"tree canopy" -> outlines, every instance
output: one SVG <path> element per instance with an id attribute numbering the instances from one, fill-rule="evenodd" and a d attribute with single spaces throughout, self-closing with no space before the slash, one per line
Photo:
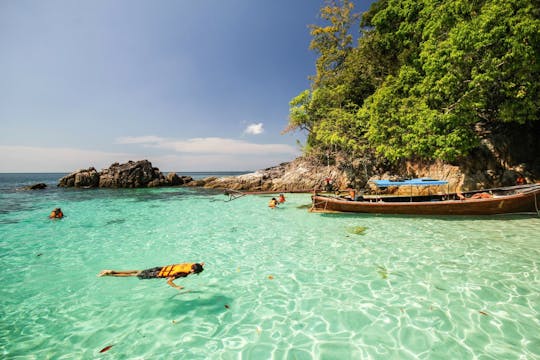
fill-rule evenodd
<path id="1" fill-rule="evenodd" d="M 311 27 L 312 40 L 310 48 L 317 52 L 316 73 L 311 79 L 311 87 L 292 99 L 290 105 L 289 129 L 305 129 L 308 133 L 308 146 L 322 149 L 337 148 L 351 153 L 372 152 L 393 161 L 415 158 L 452 161 L 466 155 L 480 143 L 479 132 L 511 124 L 523 124 L 539 120 L 540 111 L 540 7 L 537 0 L 377 0 L 361 17 L 354 13 L 354 3 L 349 0 L 327 0 L 321 10 L 321 19 L 328 24 Z M 357 44 L 353 44 L 351 30 L 360 27 Z"/>

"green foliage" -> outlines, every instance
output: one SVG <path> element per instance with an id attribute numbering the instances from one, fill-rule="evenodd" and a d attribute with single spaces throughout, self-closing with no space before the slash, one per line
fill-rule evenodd
<path id="1" fill-rule="evenodd" d="M 319 55 L 311 89 L 303 92 L 291 101 L 290 128 L 306 129 L 309 133 L 308 142 L 314 147 L 339 148 L 353 152 L 371 150 L 393 161 L 410 158 L 453 160 L 465 155 L 479 144 L 478 128 L 502 126 L 506 123 L 524 124 L 540 119 L 540 9 L 534 0 L 446 0 L 378 0 L 362 18 L 362 34 L 357 46 L 353 48 L 350 30 L 358 19 L 351 1 L 327 1 L 321 12 L 321 18 L 329 22 L 329 26 L 311 26 L 313 38 L 311 46 Z"/>
<path id="2" fill-rule="evenodd" d="M 312 38 L 310 45 L 310 49 L 316 51 L 319 55 L 316 64 L 317 73 L 313 79 L 315 88 L 338 82 L 344 62 L 352 48 L 352 42 L 353 38 L 349 31 L 356 21 L 358 16 L 352 12 L 354 5 L 350 0 L 342 0 L 340 5 L 338 0 L 326 0 L 325 5 L 321 8 L 320 17 L 330 23 L 328 26 L 320 26 L 312 25 L 310 26 Z"/>

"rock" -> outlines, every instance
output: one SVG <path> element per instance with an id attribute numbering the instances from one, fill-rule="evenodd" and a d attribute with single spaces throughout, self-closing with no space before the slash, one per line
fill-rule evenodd
<path id="1" fill-rule="evenodd" d="M 152 167 L 152 164 L 147 160 L 143 160 L 135 162 L 133 160 L 123 164 L 114 163 L 107 169 L 103 169 L 99 177 L 99 187 L 112 188 L 137 188 L 148 187 L 151 182 L 153 186 L 159 186 L 159 180 L 165 179 L 162 173 L 156 168 Z"/>
<path id="2" fill-rule="evenodd" d="M 185 183 L 186 186 L 195 187 L 206 187 L 206 184 L 210 183 L 219 178 L 215 177 L 208 177 L 208 178 L 193 180 L 192 178 L 190 182 Z M 218 187 L 216 188 L 220 188 L 222 187 Z"/>
<path id="3" fill-rule="evenodd" d="M 31 185 L 23 187 L 24 190 L 41 190 L 46 188 L 48 186 L 44 183 L 39 183 Z"/>
<path id="4" fill-rule="evenodd" d="M 168 185 L 173 186 L 175 186 L 183 184 L 183 182 L 181 178 L 175 173 L 169 173 L 166 177 L 166 178 Z"/>
<path id="5" fill-rule="evenodd" d="M 325 178 L 330 177 L 334 179 L 341 179 L 340 182 L 347 182 L 340 178 L 344 177 L 339 170 L 334 166 L 327 166 L 308 157 L 300 157 L 289 163 L 283 163 L 277 166 L 247 174 L 232 177 L 212 178 L 205 179 L 204 187 L 236 190 L 241 191 L 273 191 L 280 192 L 311 191 L 315 188 L 323 188 Z"/>
<path id="6" fill-rule="evenodd" d="M 180 177 L 181 183 L 181 184 L 185 185 L 188 184 L 193 181 L 193 178 L 190 176 L 182 176 Z"/>
<path id="7" fill-rule="evenodd" d="M 94 167 L 91 167 L 87 169 L 82 169 L 72 173 L 60 179 L 58 185 L 60 187 L 86 187 L 93 188 L 98 187 L 100 178 L 99 174 Z"/>
<path id="8" fill-rule="evenodd" d="M 74 172 L 64 177 L 59 180 L 58 186 L 63 187 L 78 187 L 93 188 L 97 187 L 108 188 L 137 188 L 163 186 L 169 185 L 169 182 L 165 176 L 147 160 L 131 161 L 124 164 L 114 163 L 108 168 L 98 172 L 92 167 Z"/>

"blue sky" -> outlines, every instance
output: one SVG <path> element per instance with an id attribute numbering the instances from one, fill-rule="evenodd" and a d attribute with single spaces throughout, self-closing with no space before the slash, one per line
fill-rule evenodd
<path id="1" fill-rule="evenodd" d="M 308 76 L 313 75 L 316 54 L 309 50 L 309 24 L 317 23 L 322 0 L 147 0 L 102 0 L 82 1 L 0 0 L 0 172 L 68 172 L 91 166 L 102 169 L 117 161 L 148 159 L 163 171 L 198 171 L 257 170 L 292 160 L 301 153 L 296 140 L 304 141 L 305 133 L 281 134 L 287 123 L 289 101 L 309 85 Z M 356 1 L 358 12 L 366 11 L 371 1 Z"/>

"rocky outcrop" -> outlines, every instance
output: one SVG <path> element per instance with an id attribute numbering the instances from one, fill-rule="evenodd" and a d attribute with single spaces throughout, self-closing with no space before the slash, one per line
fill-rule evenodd
<path id="1" fill-rule="evenodd" d="M 291 162 L 281 164 L 277 166 L 247 174 L 232 177 L 210 178 L 199 180 L 189 184 L 195 186 L 203 186 L 207 188 L 228 189 L 242 191 L 270 191 L 283 192 L 310 191 L 316 188 L 322 189 L 325 183 L 325 178 L 331 178 L 335 183 L 344 184 L 348 181 L 345 174 L 334 165 L 325 165 L 315 159 L 308 157 L 300 157 Z"/>
<path id="2" fill-rule="evenodd" d="M 27 186 L 24 187 L 23 190 L 41 190 L 46 188 L 48 186 L 44 183 L 38 183 L 36 184 L 35 184 Z"/>
<path id="3" fill-rule="evenodd" d="M 99 174 L 94 167 L 89 167 L 91 168 L 79 170 L 71 174 L 60 179 L 58 186 L 67 187 L 97 187 L 99 184 Z"/>
<path id="4" fill-rule="evenodd" d="M 134 188 L 153 187 L 166 185 L 166 180 L 164 175 L 147 160 L 143 160 L 135 162 L 131 161 L 124 164 L 114 163 L 107 169 L 102 170 L 99 177 L 99 187 L 106 188 Z"/>
<path id="5" fill-rule="evenodd" d="M 333 190 L 344 190 L 350 188 L 368 192 L 380 191 L 373 186 L 370 180 L 383 179 L 396 180 L 400 179 L 425 177 L 449 181 L 448 186 L 440 187 L 419 187 L 414 189 L 396 188 L 389 189 L 393 193 L 419 194 L 438 192 L 451 192 L 514 185 L 518 176 L 523 175 L 529 183 L 537 181 L 537 177 L 534 172 L 529 171 L 523 166 L 518 166 L 513 168 L 501 166 L 500 162 L 491 160 L 487 154 L 479 150 L 472 156 L 463 160 L 460 165 L 445 163 L 441 161 L 426 162 L 418 161 L 408 161 L 393 165 L 389 165 L 383 161 L 371 158 L 346 159 L 335 155 L 332 161 L 322 158 L 306 156 L 300 157 L 289 163 L 283 163 L 277 166 L 247 174 L 233 177 L 209 178 L 193 181 L 189 185 L 210 188 L 228 189 L 240 191 L 258 191 L 281 192 L 308 191 L 315 189 L 324 190 L 327 179 L 331 179 L 333 184 Z"/>
<path id="6" fill-rule="evenodd" d="M 64 177 L 59 180 L 58 186 L 63 187 L 71 187 L 94 188 L 98 187 L 105 188 L 138 188 L 181 185 L 193 180 L 189 177 L 184 176 L 180 177 L 174 173 L 170 173 L 166 176 L 157 169 L 147 160 L 131 161 L 124 164 L 114 163 L 110 167 L 99 172 L 93 167 L 76 171 Z"/>
<path id="7" fill-rule="evenodd" d="M 166 181 L 169 186 L 174 186 L 187 184 L 193 181 L 193 178 L 190 176 L 179 176 L 175 173 L 169 173 L 166 177 Z"/>

